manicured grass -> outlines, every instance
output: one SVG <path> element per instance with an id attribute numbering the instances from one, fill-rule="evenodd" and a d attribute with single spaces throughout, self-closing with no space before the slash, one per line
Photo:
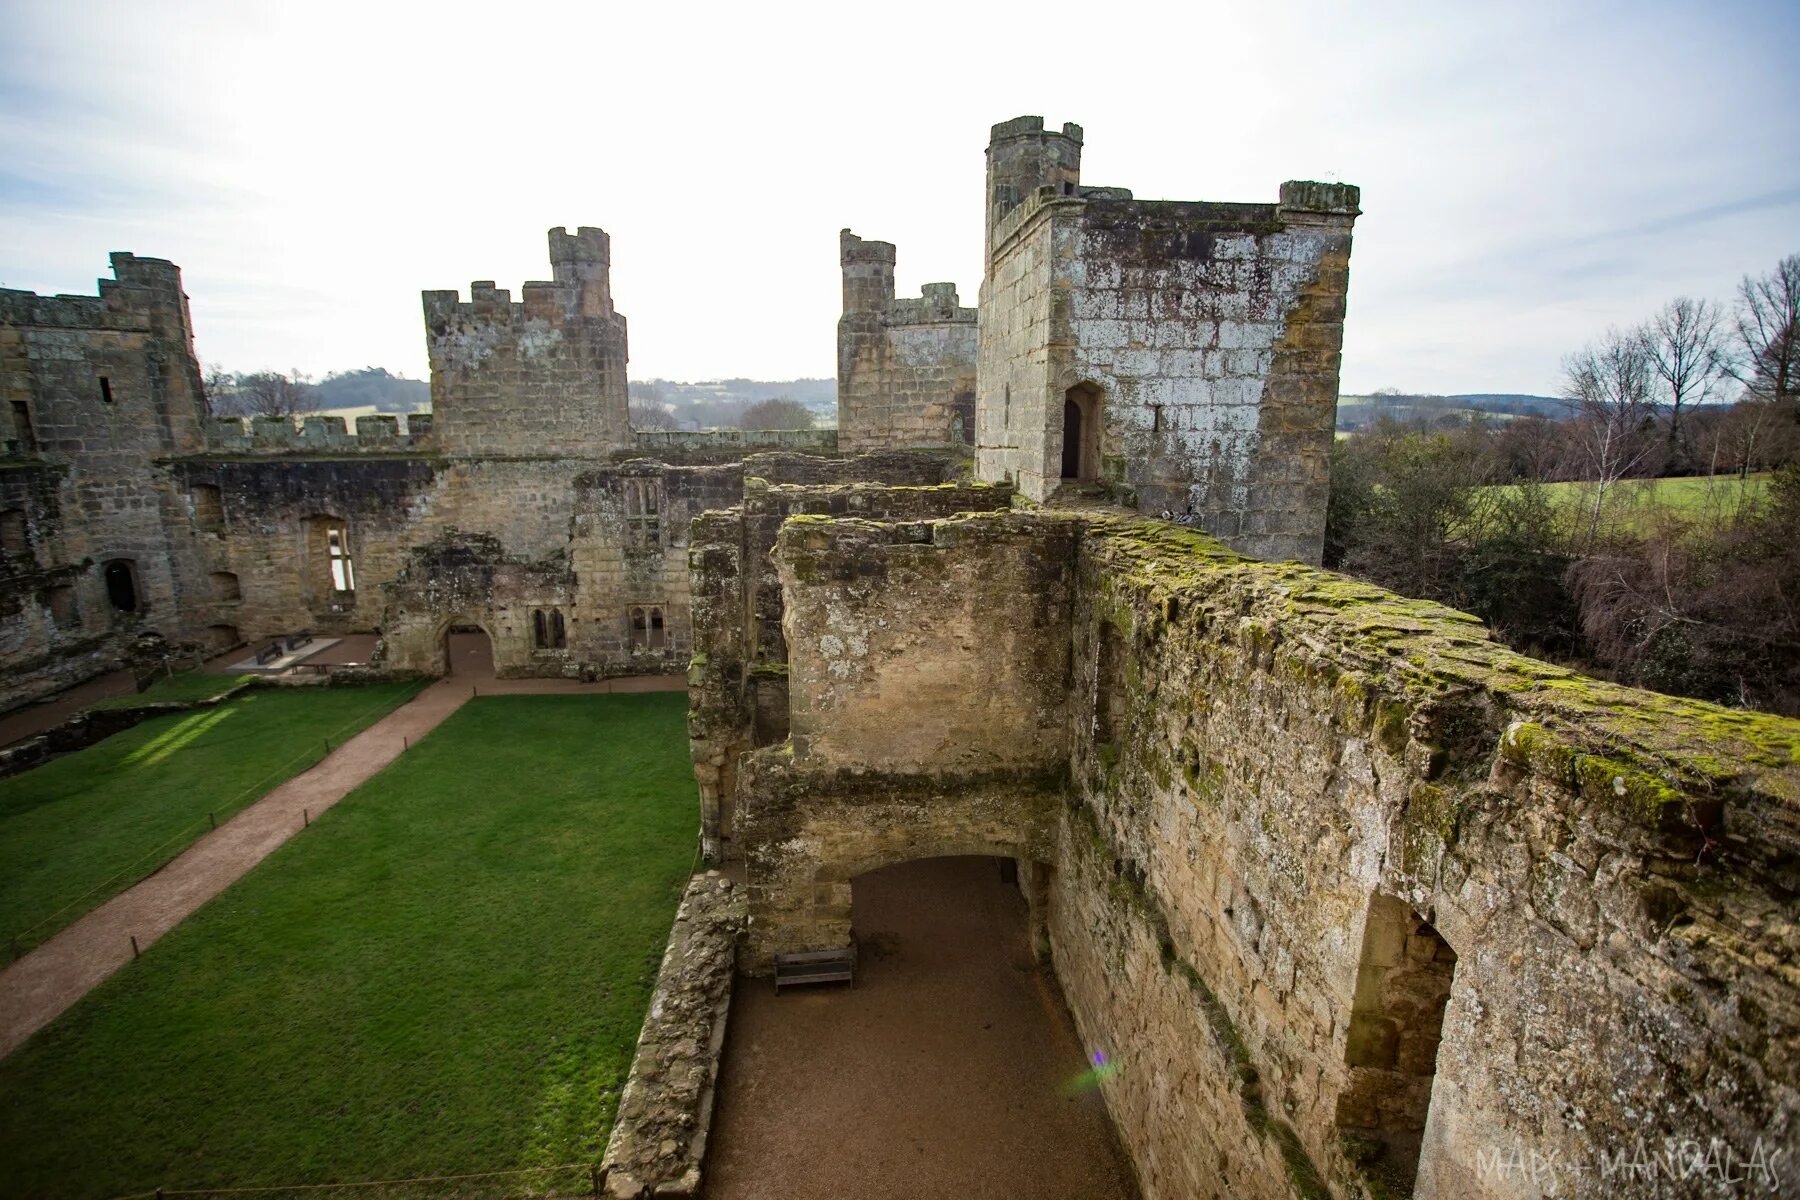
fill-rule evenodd
<path id="1" fill-rule="evenodd" d="M 680 891 L 693 863 L 697 803 L 686 744 L 683 694 L 493 697 L 472 702 L 0 1065 L 0 1195 L 99 1198 L 162 1187 L 255 1186 L 441 1175 L 599 1160 Z M 586 1192 L 585 1172 L 562 1177 L 563 1190 Z"/>
<path id="2" fill-rule="evenodd" d="M 144 692 L 110 697 L 87 706 L 88 710 L 132 708 L 148 703 L 192 703 L 210 700 L 223 694 L 254 678 L 248 675 L 232 675 L 202 672 L 195 670 L 181 673 L 158 680 Z"/>
<path id="3" fill-rule="evenodd" d="M 421 685 L 415 682 L 339 688 L 251 689 L 212 707 L 155 717 L 95 745 L 0 782 L 0 937 L 27 950 L 141 878 L 209 830 L 209 812 L 222 821 L 323 757 L 326 739 L 337 745 L 415 694 Z"/>

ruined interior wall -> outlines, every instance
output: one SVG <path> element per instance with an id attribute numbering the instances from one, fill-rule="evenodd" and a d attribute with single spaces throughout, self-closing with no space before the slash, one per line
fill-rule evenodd
<path id="1" fill-rule="evenodd" d="M 1102 407 L 1092 474 L 1124 502 L 1148 512 L 1177 514 L 1249 554 L 1317 563 L 1321 555 L 1349 256 L 1358 189 L 1342 185 L 1288 183 L 1278 205 L 1151 202 L 1042 190 L 1005 216 L 996 227 L 982 305 L 978 478 L 1014 478 L 1024 495 L 1042 501 L 1062 482 L 1063 404 L 1069 390 L 1085 384 L 1097 389 Z"/>
<path id="2" fill-rule="evenodd" d="M 773 484 L 754 476 L 746 481 L 742 503 L 728 510 L 705 513 L 695 521 L 690 558 L 694 651 L 689 673 L 691 747 L 701 799 L 703 848 L 711 861 L 728 862 L 742 857 L 732 823 L 738 761 L 745 752 L 786 739 L 789 733 L 788 654 L 783 632 L 782 583 L 772 554 L 782 522 L 796 513 L 905 522 L 944 517 L 960 512 L 1004 510 L 1010 504 L 1011 489 L 978 484 Z M 917 456 L 896 456 L 892 462 L 867 457 L 859 469 L 917 478 L 924 474 Z M 817 475 L 816 464 L 764 462 L 747 463 L 746 470 L 791 477 L 800 466 Z"/>
<path id="3" fill-rule="evenodd" d="M 1472 617 L 1295 564 L 1256 562 L 1173 524 L 1126 516 L 1004 514 L 908 525 L 800 516 L 783 525 L 778 550 L 789 642 L 793 737 L 743 756 L 737 790 L 753 929 L 746 965 L 765 970 L 773 952 L 847 944 L 852 876 L 875 865 L 936 853 L 1003 853 L 1048 864 L 1047 941 L 1086 1050 L 1102 1057 L 1104 1094 L 1147 1197 L 1488 1197 L 1730 1194 L 1717 1180 L 1656 1165 L 1670 1142 L 1729 1158 L 1771 1195 L 1796 1189 L 1800 986 L 1792 972 L 1800 723 L 1615 687 L 1506 651 Z M 992 612 L 1003 592 L 1037 647 L 994 642 Z M 953 698 L 914 684 L 921 668 L 942 679 L 984 670 L 979 686 Z M 1021 615 L 1022 598 L 1056 593 L 1072 552 L 1076 566 L 1063 609 Z"/>
<path id="4" fill-rule="evenodd" d="M 789 658 L 791 742 L 796 758 L 887 772 L 955 772 L 1028 767 L 1065 758 L 1068 576 L 1074 541 L 1066 524 L 1024 515 L 994 514 L 962 519 L 887 525 L 798 515 L 783 523 L 776 548 L 784 595 L 783 627 Z"/>
<path id="5" fill-rule="evenodd" d="M 1495 646 L 1471 617 L 1308 569 L 1244 562 L 1201 537 L 1145 521 L 1099 522 L 1083 540 L 1076 636 L 1078 716 L 1071 773 L 1082 803 L 1068 812 L 1050 909 L 1056 969 L 1086 1042 L 1122 1066 L 1103 1086 L 1147 1197 L 1355 1196 L 1397 1190 L 1392 1168 L 1362 1134 L 1391 1121 L 1416 1077 L 1346 1065 L 1359 979 L 1425 946 L 1364 944 L 1373 897 L 1389 895 L 1432 924 L 1456 955 L 1415 1195 L 1445 1198 L 1544 1195 L 1544 1176 L 1518 1163 L 1556 1162 L 1555 1195 L 1717 1195 L 1714 1183 L 1607 1174 L 1608 1155 L 1658 1156 L 1666 1138 L 1727 1146 L 1739 1159 L 1795 1143 L 1798 989 L 1788 970 L 1799 724 L 1597 683 Z M 1800 1163 L 1776 1158 L 1768 1194 L 1800 1185 Z"/>

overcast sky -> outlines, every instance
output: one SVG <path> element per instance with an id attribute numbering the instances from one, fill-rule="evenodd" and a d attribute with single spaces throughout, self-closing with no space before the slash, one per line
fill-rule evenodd
<path id="1" fill-rule="evenodd" d="M 1632 322 L 1677 293 L 1727 298 L 1740 276 L 1800 250 L 1800 6 L 1791 3 L 1223 4 L 954 4 L 510 5 L 206 4 L 0 1 L 0 287 L 91 294 L 111 249 L 171 259 L 183 268 L 203 362 L 319 373 L 371 364 L 426 375 L 419 290 L 547 278 L 546 228 L 598 224 L 613 234 L 615 299 L 630 321 L 633 379 L 828 376 L 835 371 L 839 227 L 898 243 L 902 295 L 930 280 L 953 279 L 971 305 L 981 272 L 983 153 L 989 125 L 1028 112 L 1085 126 L 1084 181 L 1131 187 L 1140 198 L 1273 201 L 1284 178 L 1342 180 L 1362 186 L 1345 342 L 1344 390 L 1554 392 L 1563 354 L 1610 323 Z"/>

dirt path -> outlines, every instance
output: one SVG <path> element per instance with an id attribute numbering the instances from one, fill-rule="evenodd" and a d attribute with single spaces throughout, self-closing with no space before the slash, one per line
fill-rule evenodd
<path id="1" fill-rule="evenodd" d="M 854 917 L 861 949 L 856 985 L 792 989 L 776 997 L 769 980 L 739 978 L 734 996 L 704 1193 L 707 1200 L 916 1200 L 923 1197 L 1005 1200 L 1133 1200 L 1138 1193 L 1100 1097 L 1083 1076 L 1088 1064 L 1054 981 L 1030 961 L 1024 906 L 1016 887 L 1001 882 L 994 859 L 940 857 L 870 872 L 855 881 Z"/>
<path id="2" fill-rule="evenodd" d="M 444 678 L 340 746 L 308 770 L 282 784 L 197 841 L 159 871 L 100 906 L 0 972 L 0 1057 L 6 1056 L 133 957 L 132 937 L 142 951 L 303 828 L 308 817 L 315 817 L 397 758 L 408 742 L 422 737 L 470 699 L 472 694 L 592 694 L 685 689 L 681 677 L 649 677 L 590 683 L 558 680 L 473 678 L 465 674 Z"/>

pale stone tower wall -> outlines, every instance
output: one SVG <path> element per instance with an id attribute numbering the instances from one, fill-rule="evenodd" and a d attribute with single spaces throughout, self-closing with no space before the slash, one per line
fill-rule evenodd
<path id="1" fill-rule="evenodd" d="M 632 444 L 627 411 L 627 330 L 625 318 L 614 310 L 610 289 L 610 239 L 603 230 L 584 226 L 572 235 L 559 226 L 548 234 L 554 281 L 524 283 L 520 303 L 490 281 L 474 282 L 467 303 L 454 290 L 423 292 L 435 429 L 439 447 L 445 454 L 591 457 Z"/>
<path id="2" fill-rule="evenodd" d="M 839 233 L 845 310 L 838 326 L 838 376 L 839 448 L 848 452 L 972 445 L 976 386 L 977 310 L 960 306 L 954 283 L 927 283 L 919 298 L 895 299 L 893 271 L 896 253 L 892 243 L 863 240 L 847 229 Z"/>
<path id="3" fill-rule="evenodd" d="M 1037 117 L 996 125 L 989 151 L 989 257 L 982 291 L 977 477 L 1015 482 L 1021 493 L 1041 502 L 1067 480 L 1101 485 L 1117 499 L 1151 513 L 1168 513 L 1259 557 L 1318 562 L 1321 557 L 1352 226 L 1358 212 L 1359 190 L 1348 185 L 1289 182 L 1276 205 L 1139 201 L 1123 189 L 1085 187 L 1079 182 L 1079 127 L 1047 135 Z M 1065 457 L 1065 404 L 1081 412 L 1081 445 Z"/>

